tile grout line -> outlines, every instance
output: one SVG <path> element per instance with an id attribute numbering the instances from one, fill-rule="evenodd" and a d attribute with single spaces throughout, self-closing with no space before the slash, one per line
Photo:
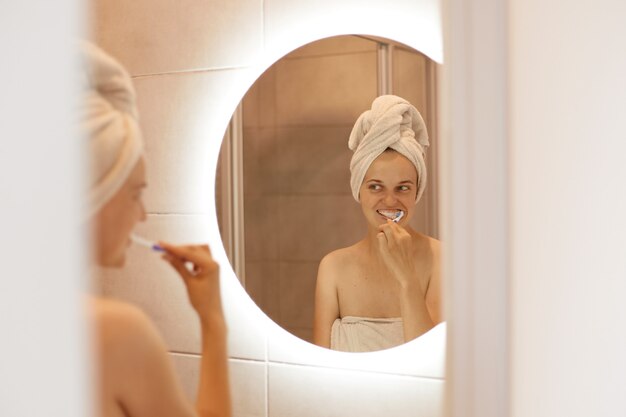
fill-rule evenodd
<path id="1" fill-rule="evenodd" d="M 250 68 L 250 65 L 240 65 L 238 66 L 227 66 L 221 67 L 203 68 L 184 70 L 169 71 L 165 72 L 155 73 L 151 73 L 132 75 L 130 78 L 134 80 L 147 78 L 151 77 L 172 75 L 187 74 L 192 74 L 210 72 L 215 72 L 233 70 L 243 69 Z"/>
<path id="2" fill-rule="evenodd" d="M 241 363 L 249 363 L 264 364 L 268 361 L 261 359 L 242 358 L 236 357 L 228 357 L 228 360 L 231 361 Z M 203 355 L 196 353 L 178 351 L 168 350 L 168 353 L 175 356 L 194 358 L 200 359 Z"/>
<path id="3" fill-rule="evenodd" d="M 301 363 L 297 363 L 276 361 L 272 361 L 269 363 L 273 364 L 286 367 L 303 368 L 310 368 L 328 370 L 333 370 L 342 371 L 371 374 L 382 375 L 386 375 L 394 377 L 401 377 L 409 379 L 421 379 L 439 381 L 445 382 L 445 377 L 424 376 L 416 375 L 402 374 L 380 371 L 359 369 L 341 368 L 323 365 L 314 365 Z"/>
<path id="4" fill-rule="evenodd" d="M 188 212 L 184 213 L 172 212 L 147 212 L 146 214 L 149 216 L 168 216 L 189 217 L 208 216 L 212 213 L 202 212 Z"/>

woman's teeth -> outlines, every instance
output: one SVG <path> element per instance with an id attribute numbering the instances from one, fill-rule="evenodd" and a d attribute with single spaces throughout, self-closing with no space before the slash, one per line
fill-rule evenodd
<path id="1" fill-rule="evenodd" d="M 395 221 L 399 221 L 404 215 L 404 211 L 402 210 L 396 209 L 392 209 L 390 210 L 377 210 L 377 213 L 383 216 L 388 219 Z"/>

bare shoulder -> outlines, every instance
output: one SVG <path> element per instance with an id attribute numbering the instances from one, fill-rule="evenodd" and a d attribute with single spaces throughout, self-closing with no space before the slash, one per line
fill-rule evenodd
<path id="1" fill-rule="evenodd" d="M 441 242 L 438 240 L 427 235 L 416 232 L 413 231 L 412 236 L 416 252 L 416 256 L 423 262 L 424 267 L 430 268 L 432 267 L 436 268 L 439 266 L 441 259 Z"/>
<path id="2" fill-rule="evenodd" d="M 319 268 L 320 272 L 328 273 L 333 275 L 342 274 L 354 266 L 356 256 L 359 250 L 359 243 L 354 245 L 333 251 L 328 254 L 321 260 Z"/>
<path id="3" fill-rule="evenodd" d="M 100 346 L 106 350 L 120 350 L 128 352 L 132 350 L 143 350 L 147 348 L 154 348 L 155 344 L 161 346 L 161 341 L 155 326 L 143 311 L 136 306 L 120 301 L 97 298 L 91 298 L 89 302 L 93 322 Z"/>
<path id="4" fill-rule="evenodd" d="M 441 243 L 442 242 L 437 239 L 427 236 L 425 236 L 427 240 L 427 242 L 432 252 L 433 256 L 434 259 L 438 260 L 440 259 L 441 249 Z"/>
<path id="5" fill-rule="evenodd" d="M 324 266 L 328 268 L 340 268 L 344 266 L 349 263 L 351 257 L 354 252 L 354 245 L 349 247 L 338 249 L 331 252 L 322 258 L 320 263 L 320 267 Z"/>
<path id="6" fill-rule="evenodd" d="M 418 232 L 412 231 L 411 236 L 412 234 L 413 242 L 422 250 L 428 250 L 432 251 L 433 255 L 438 255 L 440 252 L 441 243 L 439 240 L 424 234 Z"/>
<path id="7" fill-rule="evenodd" d="M 135 306 L 121 301 L 98 298 L 93 298 L 89 300 L 89 306 L 94 319 L 97 325 L 104 326 L 141 326 L 150 322 L 145 313 Z"/>

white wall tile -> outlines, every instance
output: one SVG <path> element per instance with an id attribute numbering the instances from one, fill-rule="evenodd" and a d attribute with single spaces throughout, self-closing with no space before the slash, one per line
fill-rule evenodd
<path id="1" fill-rule="evenodd" d="M 231 359 L 229 362 L 233 408 L 233 413 L 234 417 L 267 417 L 267 363 L 263 362 L 258 362 L 234 360 Z"/>
<path id="2" fill-rule="evenodd" d="M 226 271 L 222 268 L 222 277 L 231 277 L 222 282 L 226 283 L 223 287 L 224 308 L 228 326 L 228 338 L 229 356 L 233 358 L 259 360 L 263 361 L 267 359 L 267 326 L 272 323 L 249 296 L 236 278 L 232 270 Z"/>
<path id="3" fill-rule="evenodd" d="M 133 79 L 138 97 L 138 106 L 146 149 L 148 185 L 146 204 L 149 213 L 205 213 L 214 211 L 215 168 L 220 146 L 228 123 L 237 104 L 245 92 L 246 77 L 250 74 L 245 70 L 225 70 L 143 77 Z"/>
<path id="4" fill-rule="evenodd" d="M 371 373 L 269 363 L 270 404 L 268 417 L 286 417 L 290 416 L 309 417 L 344 417 L 348 416 L 371 417 L 389 416 L 400 417 L 406 416 L 439 417 L 443 415 L 443 382 L 438 380 Z"/>
<path id="5" fill-rule="evenodd" d="M 191 402 L 195 402 L 197 397 L 197 389 L 199 381 L 200 356 L 188 354 L 170 353 L 168 354 L 174 366 L 175 371 L 187 397 Z"/>
<path id="6" fill-rule="evenodd" d="M 267 413 L 266 393 L 267 367 L 266 363 L 240 360 L 229 360 L 229 371 L 233 417 L 266 417 Z M 183 388 L 188 397 L 193 401 L 196 399 L 201 357 L 193 355 L 170 354 L 177 373 L 183 384 Z"/>
<path id="7" fill-rule="evenodd" d="M 132 75 L 138 75 L 213 68 L 219 68 L 248 65 L 262 48 L 262 0 L 213 1 L 189 0 L 174 2 L 163 0 L 96 0 L 93 5 L 94 29 L 93 37 L 98 44 L 115 56 L 127 67 Z"/>
<path id="8" fill-rule="evenodd" d="M 442 60 L 442 34 L 440 18 L 440 0 L 397 0 L 383 4 L 376 0 L 345 0 L 341 2 L 330 0 L 309 1 L 305 0 L 266 0 L 264 6 L 265 16 L 264 25 L 266 56 L 282 55 L 301 46 L 321 38 L 342 34 L 368 34 L 390 38 L 414 47 L 437 61 Z"/>

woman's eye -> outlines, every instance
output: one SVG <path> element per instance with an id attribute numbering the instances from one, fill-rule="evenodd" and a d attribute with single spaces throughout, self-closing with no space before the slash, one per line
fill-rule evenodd
<path id="1" fill-rule="evenodd" d="M 399 191 L 409 191 L 410 189 L 410 187 L 408 186 L 401 186 L 397 189 L 399 189 Z"/>
<path id="2" fill-rule="evenodd" d="M 382 187 L 378 184 L 371 184 L 369 187 L 370 190 L 376 191 L 381 189 Z"/>

